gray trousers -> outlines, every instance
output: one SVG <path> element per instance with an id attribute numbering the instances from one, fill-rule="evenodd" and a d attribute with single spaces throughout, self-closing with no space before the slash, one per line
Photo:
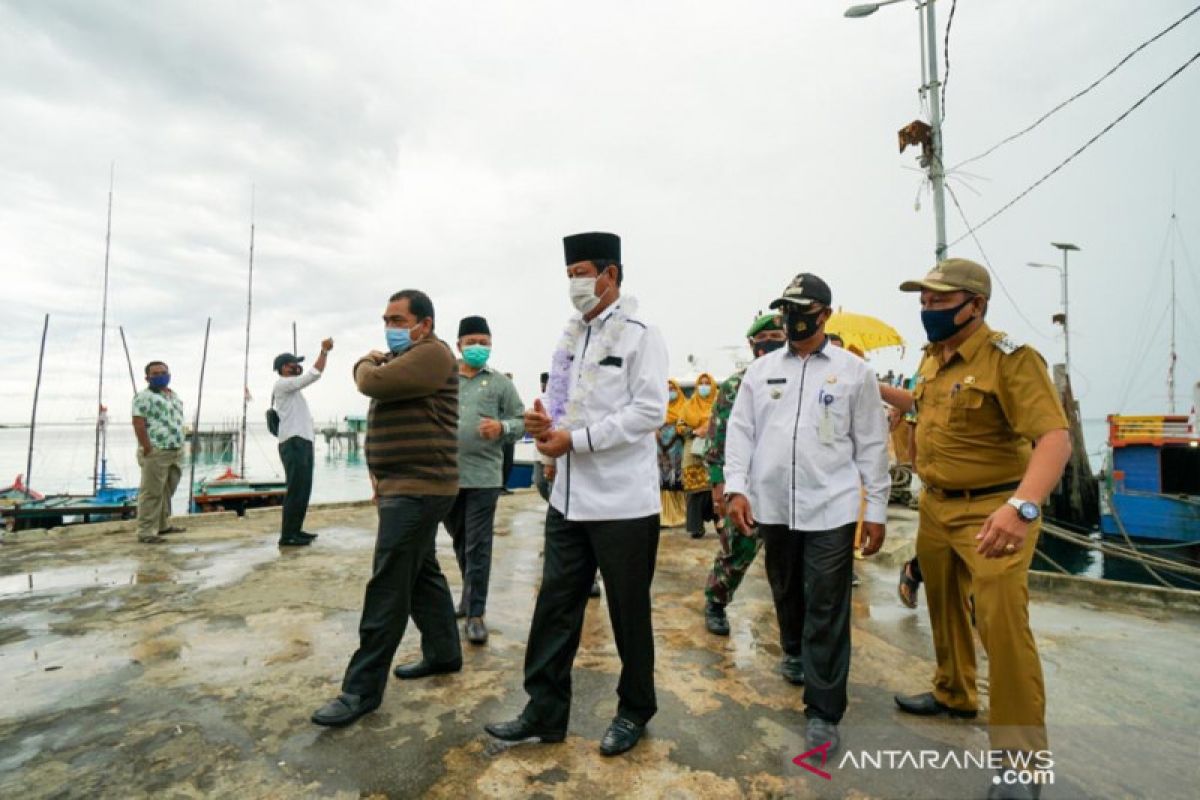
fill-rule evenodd
<path id="1" fill-rule="evenodd" d="M 168 527 L 171 514 L 171 499 L 179 484 L 181 476 L 181 448 L 165 449 L 154 448 L 149 455 L 145 455 L 140 446 L 137 451 L 137 461 L 142 470 L 137 501 L 137 533 L 139 537 L 154 536 Z"/>

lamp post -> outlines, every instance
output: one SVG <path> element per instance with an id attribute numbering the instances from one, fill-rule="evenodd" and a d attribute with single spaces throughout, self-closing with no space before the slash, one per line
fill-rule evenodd
<path id="1" fill-rule="evenodd" d="M 1037 268 L 1053 269 L 1060 273 L 1061 283 L 1061 302 L 1062 306 L 1061 323 L 1063 327 L 1064 339 L 1064 362 L 1066 373 L 1070 375 L 1069 320 L 1069 308 L 1068 255 L 1069 251 L 1080 251 L 1079 247 L 1070 243 L 1050 243 L 1062 252 L 1062 266 L 1030 262 L 1026 266 Z"/>
<path id="2" fill-rule="evenodd" d="M 923 68 L 923 73 L 928 79 L 920 89 L 928 93 L 930 107 L 931 141 L 932 153 L 928 168 L 928 174 L 931 182 L 934 205 L 936 242 L 935 249 L 935 260 L 939 262 L 945 259 L 947 250 L 945 226 L 944 172 L 940 86 L 936 43 L 937 35 L 935 0 L 919 0 L 916 4 L 918 11 L 923 11 L 925 27 L 922 33 L 923 55 L 927 64 L 927 74 Z M 882 0 L 878 2 L 850 6 L 843 14 L 848 18 L 859 18 L 872 15 L 882 7 L 904 1 L 900 0 Z"/>

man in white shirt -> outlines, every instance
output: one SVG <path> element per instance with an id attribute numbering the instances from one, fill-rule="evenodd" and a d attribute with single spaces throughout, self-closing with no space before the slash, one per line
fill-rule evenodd
<path id="1" fill-rule="evenodd" d="M 829 345 L 823 327 L 831 312 L 831 291 L 821 278 L 804 272 L 796 277 L 771 307 L 781 309 L 789 346 L 757 359 L 747 370 L 728 422 L 726 445 L 726 496 L 731 520 L 745 534 L 756 528 L 766 547 L 766 565 L 786 656 L 800 656 L 805 686 L 806 737 L 810 748 L 839 745 L 838 725 L 847 707 L 847 684 L 851 651 L 850 624 L 853 547 L 862 489 L 866 491 L 863 555 L 877 553 L 884 537 L 890 483 L 886 448 L 887 426 L 875 376 L 863 360 L 843 349 Z"/>
<path id="2" fill-rule="evenodd" d="M 654 684 L 654 652 L 650 592 L 659 537 L 660 501 L 655 433 L 666 413 L 668 356 L 662 335 L 637 317 L 636 301 L 619 293 L 623 275 L 619 237 L 610 233 L 584 233 L 563 239 L 572 302 L 580 313 L 569 322 L 554 354 L 545 403 L 539 401 L 525 416 L 526 431 L 536 439 L 539 452 L 558 461 L 546 519 L 543 574 L 527 644 L 524 687 L 530 699 L 518 719 L 486 725 L 488 733 L 504 741 L 563 742 L 570 714 L 572 665 L 580 641 L 586 604 L 597 566 L 604 580 L 611 623 L 622 666 L 617 714 L 601 740 L 602 755 L 617 755 L 635 746 L 657 708 Z"/>
<path id="3" fill-rule="evenodd" d="M 302 390 L 321 378 L 325 367 L 328 353 L 332 348 L 334 340 L 326 338 L 321 344 L 320 353 L 310 372 L 304 375 L 301 363 L 305 358 L 288 353 L 279 354 L 274 361 L 274 371 L 280 375 L 272 390 L 272 405 L 278 415 L 278 448 L 285 472 L 287 487 L 282 514 L 280 546 L 307 546 L 317 537 L 302 530 L 311 492 L 314 462 L 313 453 L 314 424 Z"/>

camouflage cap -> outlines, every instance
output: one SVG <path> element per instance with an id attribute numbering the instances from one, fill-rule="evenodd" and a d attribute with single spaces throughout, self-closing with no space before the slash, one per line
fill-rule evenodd
<path id="1" fill-rule="evenodd" d="M 746 333 L 747 338 L 752 338 L 763 331 L 774 330 L 782 330 L 782 324 L 778 313 L 760 314 L 755 320 Z"/>
<path id="2" fill-rule="evenodd" d="M 990 299 L 991 283 L 987 269 L 978 263 L 965 259 L 954 258 L 939 262 L 923 279 L 906 281 L 900 284 L 899 289 L 905 292 L 916 292 L 926 289 L 937 292 L 967 291 Z"/>

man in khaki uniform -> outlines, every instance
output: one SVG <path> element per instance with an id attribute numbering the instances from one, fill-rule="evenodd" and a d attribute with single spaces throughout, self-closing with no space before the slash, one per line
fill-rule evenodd
<path id="1" fill-rule="evenodd" d="M 980 265 L 960 258 L 941 261 L 924 279 L 901 283 L 900 291 L 921 292 L 922 321 L 929 339 L 913 393 L 917 412 L 914 464 L 926 490 L 921 493 L 917 554 L 924 577 L 937 662 L 932 693 L 896 697 L 896 703 L 905 713 L 972 718 L 977 714 L 976 661 L 967 599 L 973 594 L 978 632 L 989 658 L 991 748 L 1005 753 L 1005 765 L 1020 765 L 1020 756 L 1047 750 L 1044 716 L 1045 694 L 1040 660 L 1028 618 L 1027 574 L 1038 539 L 1041 504 L 1059 480 L 1070 452 L 1066 418 L 1042 357 L 1032 348 L 1016 344 L 984 322 L 991 290 L 989 273 Z M 1002 781 L 991 786 L 988 797 L 1034 797 L 1037 788 Z"/>

